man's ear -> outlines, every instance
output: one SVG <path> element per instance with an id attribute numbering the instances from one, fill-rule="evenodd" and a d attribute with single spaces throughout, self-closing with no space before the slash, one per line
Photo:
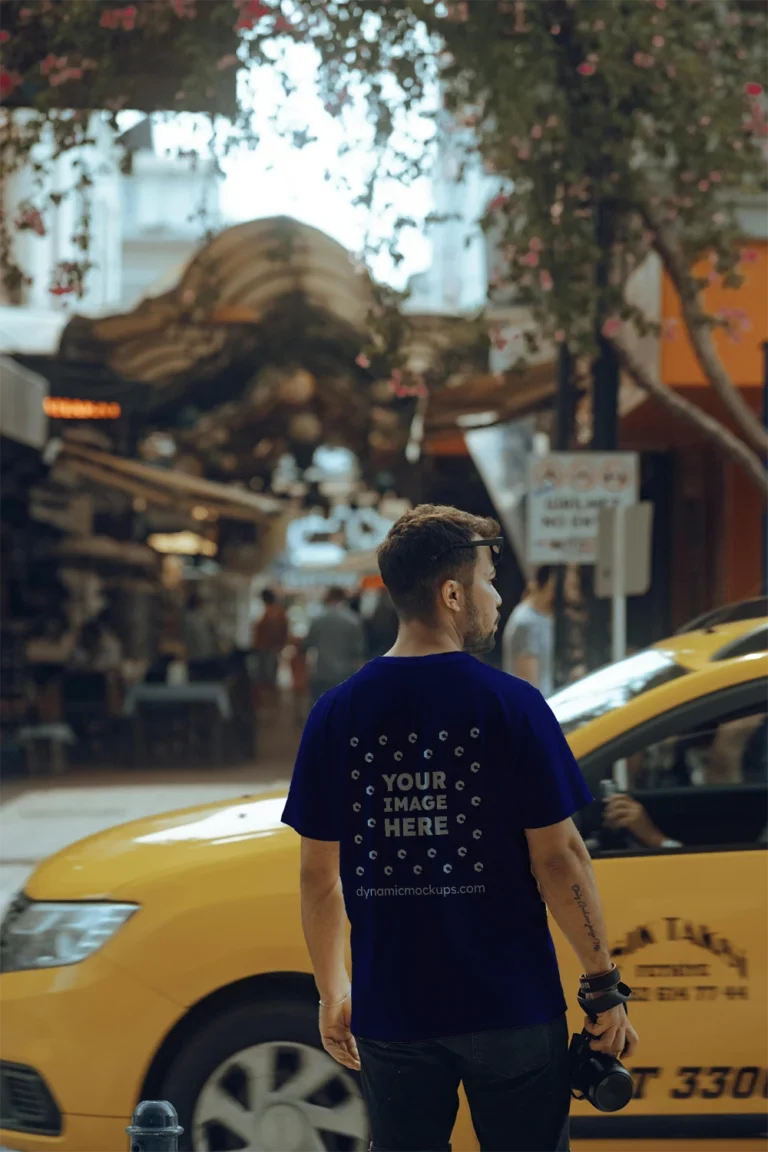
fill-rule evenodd
<path id="1" fill-rule="evenodd" d="M 463 606 L 463 590 L 459 581 L 450 579 L 444 582 L 441 587 L 440 592 L 440 596 L 444 607 L 453 612 L 460 612 Z"/>

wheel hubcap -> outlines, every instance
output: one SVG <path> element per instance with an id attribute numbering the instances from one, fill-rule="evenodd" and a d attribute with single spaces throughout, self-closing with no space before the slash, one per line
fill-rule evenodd
<path id="1" fill-rule="evenodd" d="M 323 1051 L 308 1045 L 293 1043 L 269 1042 L 246 1049 L 230 1057 L 206 1081 L 197 1100 L 193 1115 L 193 1146 L 196 1152 L 339 1152 L 361 1152 L 368 1147 L 368 1124 L 362 1099 L 355 1079 Z"/>

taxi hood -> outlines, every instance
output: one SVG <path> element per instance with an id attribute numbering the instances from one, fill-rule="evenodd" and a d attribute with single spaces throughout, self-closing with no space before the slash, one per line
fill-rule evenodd
<path id="1" fill-rule="evenodd" d="M 286 792 L 276 791 L 236 800 L 230 799 L 144 818 L 116 826 L 69 845 L 40 864 L 25 885 L 26 894 L 35 900 L 89 900 L 113 898 L 119 894 L 140 898 L 142 890 L 160 877 L 182 872 L 194 883 L 192 874 L 196 868 L 227 864 L 233 859 L 247 857 L 251 866 L 256 855 L 276 849 L 295 850 L 295 838 L 281 822 Z"/>

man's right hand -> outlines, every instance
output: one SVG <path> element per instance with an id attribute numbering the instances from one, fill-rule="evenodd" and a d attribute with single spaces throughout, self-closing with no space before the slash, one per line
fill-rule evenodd
<path id="1" fill-rule="evenodd" d="M 617 1006 L 598 1015 L 596 1023 L 586 1016 L 584 1028 L 596 1038 L 589 1043 L 592 1049 L 618 1058 L 631 1057 L 636 1050 L 638 1043 L 638 1036 L 623 1005 Z"/>

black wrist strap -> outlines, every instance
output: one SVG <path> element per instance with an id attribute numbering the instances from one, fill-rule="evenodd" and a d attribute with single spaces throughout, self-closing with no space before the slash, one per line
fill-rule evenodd
<path id="1" fill-rule="evenodd" d="M 582 993 L 596 993 L 609 990 L 618 986 L 621 981 L 621 976 L 618 967 L 614 966 L 609 972 L 594 976 L 581 975 L 580 980 L 580 985 Z"/>
<path id="2" fill-rule="evenodd" d="M 583 1011 L 594 1022 L 598 1015 L 620 1005 L 624 1005 L 626 1010 L 626 1004 L 631 997 L 633 991 L 625 984 L 620 982 L 616 986 L 593 999 L 588 999 L 580 989 L 578 997 L 579 1004 Z"/>

